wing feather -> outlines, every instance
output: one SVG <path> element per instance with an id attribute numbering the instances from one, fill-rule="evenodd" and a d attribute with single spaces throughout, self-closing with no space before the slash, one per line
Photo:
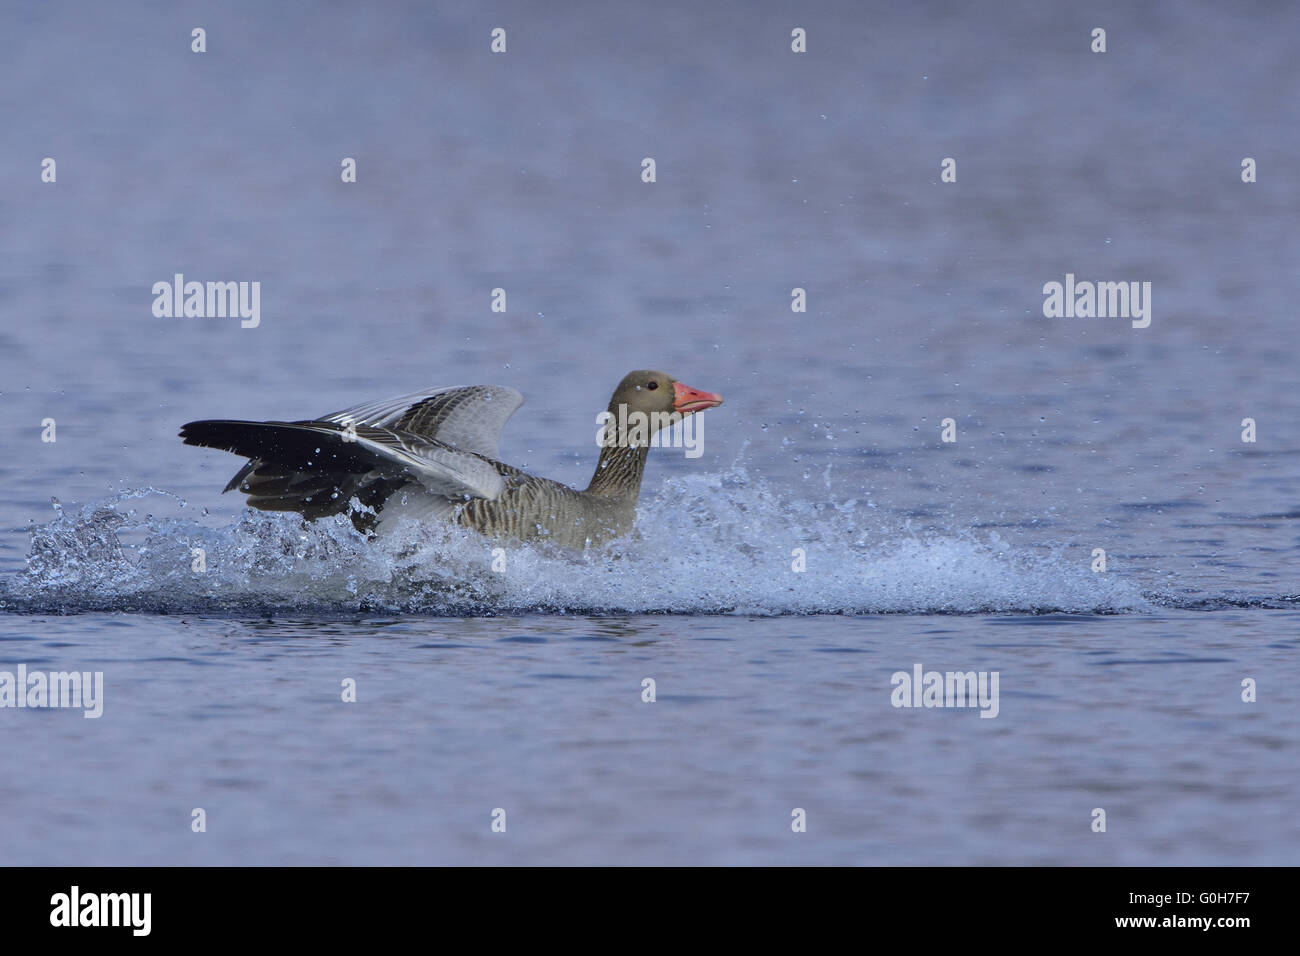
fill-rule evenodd
<path id="1" fill-rule="evenodd" d="M 180 436 L 189 444 L 220 448 L 265 463 L 273 463 L 278 474 L 298 472 L 361 474 L 372 472 L 383 478 L 409 478 L 432 492 L 452 498 L 477 497 L 493 499 L 505 488 L 505 480 L 489 460 L 404 430 L 362 425 L 347 429 L 341 424 L 322 421 L 286 422 L 201 421 L 184 425 Z M 246 479 L 250 471 L 246 465 L 236 479 Z"/>
<path id="2" fill-rule="evenodd" d="M 499 436 L 506 422 L 525 401 L 517 390 L 503 386 L 477 385 L 429 389 L 379 401 L 361 404 L 322 417 L 319 421 L 339 425 L 368 426 L 413 434 L 458 449 L 494 459 L 499 458 Z"/>

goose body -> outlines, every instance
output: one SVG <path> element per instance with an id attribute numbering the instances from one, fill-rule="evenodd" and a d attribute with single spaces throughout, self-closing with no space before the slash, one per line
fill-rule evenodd
<path id="1" fill-rule="evenodd" d="M 526 540 L 545 539 L 570 549 L 598 545 L 631 531 L 651 434 L 689 414 L 722 404 L 722 396 L 693 389 L 658 371 L 629 372 L 612 394 L 598 462 L 590 486 L 581 491 L 500 462 L 497 440 L 506 422 L 523 403 L 523 395 L 509 387 L 484 385 L 431 389 L 352 407 L 311 420 L 258 422 L 223 420 L 194 421 L 183 426 L 179 435 L 188 444 L 224 449 L 250 459 L 223 489 L 243 491 L 251 508 L 298 512 L 309 520 L 346 512 L 359 530 L 383 533 L 402 517 L 458 523 L 494 538 Z M 647 428 L 619 429 L 634 413 L 643 415 Z"/>

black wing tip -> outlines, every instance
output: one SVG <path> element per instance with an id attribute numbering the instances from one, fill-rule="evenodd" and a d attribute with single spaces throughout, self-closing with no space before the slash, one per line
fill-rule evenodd
<path id="1" fill-rule="evenodd" d="M 219 433 L 228 431 L 228 426 L 236 423 L 217 420 L 199 420 L 182 425 L 178 435 L 186 444 L 204 446 Z"/>
<path id="2" fill-rule="evenodd" d="M 261 426 L 272 424 L 232 420 L 202 420 L 186 423 L 177 434 L 187 445 L 212 448 L 250 457 L 253 455 L 238 449 L 259 434 Z"/>
<path id="3" fill-rule="evenodd" d="M 186 444 L 197 444 L 196 440 L 199 434 L 209 422 L 205 421 L 193 421 L 182 425 L 178 433 L 178 437 L 182 439 Z"/>
<path id="4" fill-rule="evenodd" d="M 177 435 L 188 444 L 204 445 L 213 440 L 222 441 L 234 436 L 246 435 L 251 432 L 256 432 L 267 427 L 282 427 L 289 423 L 271 421 L 261 422 L 238 420 L 200 420 L 183 424 Z"/>

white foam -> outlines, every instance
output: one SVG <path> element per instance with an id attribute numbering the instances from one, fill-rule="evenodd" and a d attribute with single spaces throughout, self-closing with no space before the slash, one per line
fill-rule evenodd
<path id="1" fill-rule="evenodd" d="M 247 511 L 224 528 L 187 517 L 143 516 L 128 506 L 137 498 L 165 494 L 151 489 L 126 493 L 35 528 L 27 568 L 0 593 L 5 606 L 71 610 L 117 608 L 162 611 L 358 610 L 456 614 L 535 611 L 777 614 L 1123 612 L 1151 609 L 1136 585 L 1113 573 L 1094 574 L 1080 561 L 1012 549 L 995 534 L 922 534 L 889 525 L 875 510 L 860 502 L 809 501 L 797 493 L 779 493 L 738 465 L 724 473 L 669 478 L 643 497 L 635 536 L 577 555 L 540 546 L 494 542 L 464 529 L 402 520 L 392 533 L 368 542 L 341 516 L 305 525 L 297 515 Z M 792 570 L 795 548 L 805 551 L 806 571 Z M 204 550 L 205 571 L 193 571 L 194 548 Z M 504 571 L 492 570 L 497 548 L 504 549 Z"/>

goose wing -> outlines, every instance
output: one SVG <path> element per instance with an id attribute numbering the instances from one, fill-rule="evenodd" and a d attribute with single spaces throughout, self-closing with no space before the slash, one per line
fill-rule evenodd
<path id="1" fill-rule="evenodd" d="M 218 448 L 249 458 L 249 464 L 236 476 L 227 490 L 261 474 L 289 477 L 296 486 L 317 475 L 326 485 L 342 476 L 357 476 L 367 481 L 403 478 L 413 480 L 432 493 L 455 499 L 470 497 L 495 499 L 505 487 L 505 480 L 490 460 L 404 429 L 352 424 L 350 428 L 336 422 L 321 421 L 290 422 L 200 421 L 183 425 L 180 435 L 187 444 Z"/>
<path id="2" fill-rule="evenodd" d="M 477 385 L 428 389 L 389 399 L 357 405 L 322 417 L 319 421 L 344 426 L 366 426 L 389 430 L 396 435 L 411 435 L 495 460 L 499 458 L 499 436 L 508 419 L 525 402 L 522 394 L 514 389 L 502 386 Z"/>

